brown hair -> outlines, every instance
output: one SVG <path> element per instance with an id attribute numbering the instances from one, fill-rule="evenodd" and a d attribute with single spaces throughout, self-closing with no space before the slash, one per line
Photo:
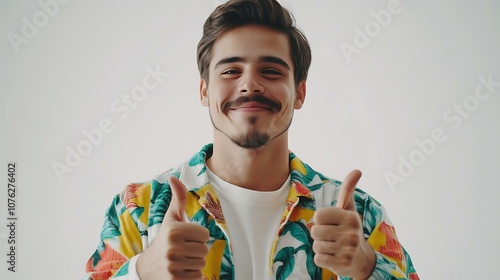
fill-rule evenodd
<path id="1" fill-rule="evenodd" d="M 287 35 L 289 40 L 291 56 L 294 68 L 294 78 L 296 87 L 301 82 L 307 79 L 308 70 L 311 62 L 311 50 L 308 41 L 302 32 L 295 27 L 295 20 L 289 11 L 281 6 L 276 0 L 231 0 L 226 3 L 217 7 L 210 15 L 205 22 L 203 29 L 203 35 L 198 44 L 197 51 L 197 60 L 200 77 L 208 84 L 210 62 L 212 58 L 212 48 L 215 42 L 223 33 L 238 27 L 251 24 L 264 26 L 278 31 Z"/>

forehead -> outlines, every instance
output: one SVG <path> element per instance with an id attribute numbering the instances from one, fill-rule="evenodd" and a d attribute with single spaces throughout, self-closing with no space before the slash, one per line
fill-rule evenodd
<path id="1" fill-rule="evenodd" d="M 224 33 L 216 40 L 212 49 L 212 59 L 210 63 L 211 70 L 217 62 L 222 59 L 232 57 L 241 57 L 249 61 L 258 61 L 259 58 L 266 56 L 273 56 L 284 60 L 292 68 L 292 63 L 288 38 L 286 34 L 263 26 L 248 25 L 233 29 Z"/>

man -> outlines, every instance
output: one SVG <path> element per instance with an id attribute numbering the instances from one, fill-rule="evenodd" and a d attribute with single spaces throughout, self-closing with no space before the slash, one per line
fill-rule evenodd
<path id="1" fill-rule="evenodd" d="M 198 49 L 198 64 L 201 78 L 200 89 L 201 105 L 208 107 L 214 130 L 213 144 L 208 144 L 188 162 L 168 171 L 147 183 L 131 184 L 115 198 L 107 213 L 100 245 L 87 264 L 88 278 L 93 279 L 330 279 L 418 279 L 409 256 L 399 243 L 381 205 L 371 197 L 355 187 L 362 173 L 356 170 L 350 173 L 342 184 L 314 170 L 288 150 L 288 131 L 294 111 L 302 107 L 306 96 L 306 78 L 311 59 L 310 47 L 302 33 L 294 27 L 291 15 L 274 0 L 233 0 L 217 8 L 206 21 Z"/>

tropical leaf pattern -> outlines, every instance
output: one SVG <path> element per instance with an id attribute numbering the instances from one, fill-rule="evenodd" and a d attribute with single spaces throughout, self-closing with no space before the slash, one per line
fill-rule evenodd
<path id="1" fill-rule="evenodd" d="M 167 178 L 173 176 L 180 178 L 188 188 L 185 217 L 187 221 L 197 223 L 207 228 L 210 233 L 210 239 L 207 243 L 210 250 L 206 258 L 207 264 L 203 270 L 204 280 L 234 280 L 234 271 L 230 240 L 218 197 L 214 189 L 210 184 L 206 172 L 206 159 L 212 154 L 213 145 L 209 144 L 204 147 L 186 163 L 164 172 L 149 182 L 130 184 L 114 198 L 106 213 L 99 244 L 86 265 L 86 279 L 138 279 L 135 266 L 134 258 L 149 246 L 156 235 L 172 198 L 172 194 Z M 326 177 L 301 161 L 294 153 L 290 152 L 291 184 L 277 237 L 270 253 L 272 257 L 270 265 L 276 279 L 347 279 L 315 265 L 312 247 L 313 241 L 310 234 L 315 210 L 321 207 L 331 207 L 336 205 L 340 181 Z M 380 203 L 360 189 L 356 189 L 355 194 L 356 209 L 361 218 L 365 238 L 376 252 L 376 266 L 370 279 L 419 279 L 409 255 L 397 239 L 396 232 Z"/>

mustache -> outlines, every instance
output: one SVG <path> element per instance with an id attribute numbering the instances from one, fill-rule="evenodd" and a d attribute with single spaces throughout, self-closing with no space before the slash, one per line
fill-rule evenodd
<path id="1" fill-rule="evenodd" d="M 221 105 L 222 112 L 226 112 L 232 108 L 236 108 L 245 103 L 252 102 L 260 103 L 266 107 L 269 107 L 272 112 L 276 112 L 280 111 L 282 106 L 279 102 L 272 100 L 262 95 L 254 95 L 250 96 L 242 96 L 236 99 L 231 101 L 227 101 Z"/>

